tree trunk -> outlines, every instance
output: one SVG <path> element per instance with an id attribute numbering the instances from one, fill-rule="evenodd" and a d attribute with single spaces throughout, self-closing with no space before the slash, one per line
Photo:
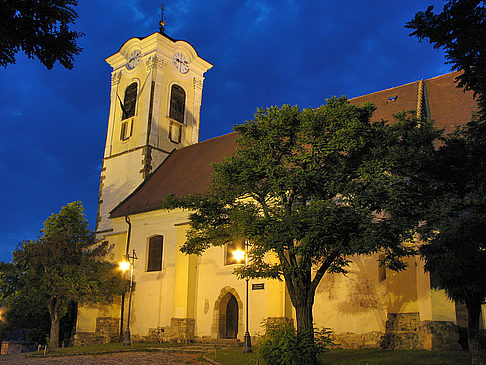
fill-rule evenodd
<path id="1" fill-rule="evenodd" d="M 467 332 L 468 340 L 468 345 L 469 351 L 471 355 L 471 361 L 472 365 L 484 365 L 485 363 L 481 357 L 481 351 L 479 339 L 479 325 L 481 309 L 481 301 L 476 300 L 466 301 L 466 305 L 468 314 L 468 328 Z"/>
<path id="2" fill-rule="evenodd" d="M 295 306 L 296 311 L 297 329 L 298 332 L 313 332 L 313 323 L 312 302 L 306 301 L 303 305 Z"/>
<path id="3" fill-rule="evenodd" d="M 51 349 L 55 349 L 59 347 L 59 336 L 60 318 L 58 314 L 54 312 L 54 314 L 51 318 L 51 326 L 50 331 L 49 348 Z"/>
<path id="4" fill-rule="evenodd" d="M 308 354 L 300 360 L 305 361 L 305 365 L 318 365 L 316 355 L 313 351 L 307 351 L 314 346 L 313 308 L 314 298 L 314 292 L 310 289 L 310 285 L 303 280 L 293 279 L 286 277 L 286 283 L 292 303 L 296 311 L 297 329 L 297 333 L 300 351 L 304 351 Z M 299 359 L 295 358 L 296 363 L 299 363 Z M 291 281 L 289 286 L 290 279 Z"/>
<path id="5" fill-rule="evenodd" d="M 56 296 L 51 297 L 48 305 L 48 309 L 50 316 L 51 320 L 51 324 L 49 342 L 49 349 L 57 349 L 59 346 L 59 338 L 60 320 L 59 309 L 60 305 L 58 300 L 57 300 Z"/>

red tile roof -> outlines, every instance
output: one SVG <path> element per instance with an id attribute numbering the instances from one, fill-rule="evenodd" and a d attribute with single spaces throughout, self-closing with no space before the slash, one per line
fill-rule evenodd
<path id="1" fill-rule="evenodd" d="M 120 217 L 160 209 L 162 199 L 171 194 L 182 196 L 193 193 L 205 193 L 209 187 L 212 170 L 212 163 L 220 162 L 223 158 L 233 153 L 236 148 L 236 133 L 231 133 L 173 151 L 166 159 L 138 188 L 110 212 L 110 218 Z M 455 72 L 425 80 L 422 84 L 425 92 L 425 109 L 429 117 L 435 120 L 436 125 L 440 128 L 445 128 L 447 132 L 451 131 L 454 127 L 470 120 L 472 112 L 477 111 L 477 105 L 471 93 L 455 87 L 454 80 L 458 73 Z M 351 104 L 360 105 L 366 102 L 373 102 L 377 108 L 372 119 L 377 120 L 383 119 L 393 121 L 393 114 L 401 111 L 416 110 L 418 103 L 420 80 L 412 83 L 388 89 L 351 99 Z M 396 100 L 388 100 L 395 96 Z"/>
<path id="2" fill-rule="evenodd" d="M 201 194 L 207 191 L 210 183 L 210 178 L 212 171 L 212 163 L 220 162 L 224 157 L 232 154 L 236 148 L 236 132 L 224 135 L 173 151 L 164 161 L 138 188 L 110 212 L 110 218 L 119 217 L 160 209 L 162 200 L 169 194 L 184 196 L 190 194 Z"/>

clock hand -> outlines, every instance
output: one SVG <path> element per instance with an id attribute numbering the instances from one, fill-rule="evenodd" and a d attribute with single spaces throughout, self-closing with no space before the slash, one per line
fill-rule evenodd
<path id="1" fill-rule="evenodd" d="M 125 115 L 127 115 L 127 111 L 126 111 L 122 101 L 121 100 L 121 99 L 118 94 L 117 92 L 118 101 L 119 100 L 122 111 L 122 120 L 125 119 Z"/>

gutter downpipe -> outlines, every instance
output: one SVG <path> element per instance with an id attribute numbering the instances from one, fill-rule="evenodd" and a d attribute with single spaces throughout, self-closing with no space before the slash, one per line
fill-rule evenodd
<path id="1" fill-rule="evenodd" d="M 120 341 L 122 341 L 124 336 L 123 326 L 124 316 L 125 292 L 121 296 L 121 307 L 120 328 Z M 127 235 L 126 246 L 125 257 L 128 257 L 129 249 L 130 245 L 131 227 L 131 223 L 129 217 L 130 216 L 125 216 L 125 220 L 128 225 L 128 230 Z"/>

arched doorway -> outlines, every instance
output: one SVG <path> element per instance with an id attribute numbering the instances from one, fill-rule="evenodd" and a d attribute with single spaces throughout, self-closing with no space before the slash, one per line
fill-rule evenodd
<path id="1" fill-rule="evenodd" d="M 232 294 L 228 293 L 230 297 L 226 306 L 225 338 L 230 339 L 236 339 L 238 332 L 238 304 L 235 297 Z"/>
<path id="2" fill-rule="evenodd" d="M 212 330 L 211 330 L 213 338 L 226 339 L 234 339 L 238 338 L 238 334 L 242 334 L 244 330 L 243 326 L 243 303 L 235 289 L 230 287 L 224 287 L 214 304 L 213 321 Z"/>

